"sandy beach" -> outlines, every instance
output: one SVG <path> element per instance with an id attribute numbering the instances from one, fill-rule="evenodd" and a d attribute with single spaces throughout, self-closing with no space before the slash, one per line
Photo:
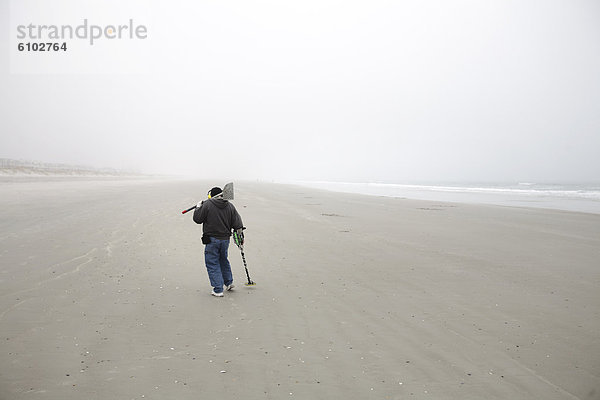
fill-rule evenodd
<path id="1" fill-rule="evenodd" d="M 285 185 L 236 182 L 234 203 L 246 223 L 246 259 L 255 287 L 244 287 L 245 275 L 239 250 L 231 243 L 229 255 L 237 287 L 222 298 L 212 298 L 202 253 L 201 227 L 180 212 L 203 199 L 208 188 L 222 182 L 148 179 L 43 179 L 3 179 L 0 188 L 0 399 L 351 399 L 600 399 L 600 215 L 559 211 L 450 203 L 336 193 Z"/>

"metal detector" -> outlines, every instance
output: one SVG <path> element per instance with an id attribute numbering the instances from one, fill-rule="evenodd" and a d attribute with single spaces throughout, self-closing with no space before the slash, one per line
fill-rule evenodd
<path id="1" fill-rule="evenodd" d="M 245 227 L 242 228 L 237 230 L 234 230 L 233 234 L 233 238 L 235 243 L 238 247 L 240 249 L 243 262 L 248 282 L 244 284 L 246 285 L 244 286 L 253 286 L 257 284 L 251 280 L 249 274 L 246 261 L 244 252 L 243 247 L 244 238 L 243 231 Z"/>

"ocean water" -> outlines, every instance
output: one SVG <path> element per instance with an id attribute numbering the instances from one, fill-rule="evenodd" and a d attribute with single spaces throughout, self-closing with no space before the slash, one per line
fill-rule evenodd
<path id="1" fill-rule="evenodd" d="M 506 206 L 541 208 L 600 214 L 600 184 L 548 184 L 524 182 L 518 183 L 504 183 L 490 184 L 474 183 L 406 184 L 384 183 L 359 183 L 315 181 L 296 181 L 291 183 L 303 186 L 339 192 L 356 193 L 378 196 L 384 196 L 450 202 L 499 205 Z"/>

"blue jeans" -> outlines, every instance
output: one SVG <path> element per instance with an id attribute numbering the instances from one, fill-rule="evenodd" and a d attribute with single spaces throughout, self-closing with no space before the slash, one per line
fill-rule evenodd
<path id="1" fill-rule="evenodd" d="M 222 240 L 210 237 L 211 242 L 205 245 L 205 262 L 209 277 L 210 283 L 213 288 L 215 293 L 219 293 L 223 292 L 223 285 L 229 285 L 233 283 L 233 278 L 229 261 L 228 260 L 228 255 L 229 239 Z"/>

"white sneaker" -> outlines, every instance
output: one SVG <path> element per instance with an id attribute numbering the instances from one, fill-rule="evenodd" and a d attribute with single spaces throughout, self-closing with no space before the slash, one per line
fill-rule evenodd
<path id="1" fill-rule="evenodd" d="M 226 286 L 225 289 L 228 291 L 230 291 L 235 288 L 235 286 L 232 282 L 232 284 Z"/>
<path id="2" fill-rule="evenodd" d="M 223 297 L 224 295 L 224 293 L 223 292 L 219 293 L 217 293 L 213 290 L 211 293 L 212 296 L 219 297 Z"/>

